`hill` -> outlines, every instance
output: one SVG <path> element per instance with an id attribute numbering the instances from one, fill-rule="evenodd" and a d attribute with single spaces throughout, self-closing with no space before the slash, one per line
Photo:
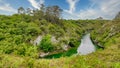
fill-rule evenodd
<path id="1" fill-rule="evenodd" d="M 119 51 L 120 45 L 119 46 L 120 40 L 119 42 L 120 38 L 120 21 L 119 19 L 115 20 L 62 20 L 64 19 L 58 20 L 60 22 L 58 23 L 51 21 L 48 20 L 44 18 L 42 19 L 33 19 L 34 16 L 23 14 L 15 14 L 10 16 L 0 15 L 0 67 L 4 68 L 9 67 L 20 67 L 27 68 L 25 67 L 40 68 L 38 67 L 45 68 L 54 68 L 59 67 L 68 68 L 78 68 L 76 67 L 82 68 L 87 67 L 94 68 L 92 67 L 102 68 L 107 68 L 111 67 L 116 68 L 120 67 L 120 61 L 119 59 L 120 55 Z M 66 54 L 71 53 L 79 46 L 80 42 L 80 40 L 84 34 L 91 32 L 91 37 L 93 40 L 93 42 L 97 42 L 96 45 L 100 45 L 99 44 L 105 47 L 105 49 L 103 50 L 98 49 L 96 52 L 85 56 L 78 56 L 72 55 L 69 56 Z M 64 54 L 60 57 L 56 59 L 45 59 L 39 58 L 41 53 L 47 53 L 49 52 L 51 54 L 58 54 L 60 53 Z M 39 44 L 35 44 L 34 46 L 34 42 L 38 37 L 42 37 L 41 40 Z M 64 47 L 67 46 L 67 48 Z"/>

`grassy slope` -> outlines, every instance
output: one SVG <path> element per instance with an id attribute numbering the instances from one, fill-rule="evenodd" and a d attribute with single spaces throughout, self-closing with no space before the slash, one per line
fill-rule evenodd
<path id="1" fill-rule="evenodd" d="M 94 40 L 99 41 L 97 42 L 104 46 L 106 47 L 111 45 L 112 44 L 116 44 L 120 42 L 119 39 L 120 41 L 120 19 L 116 20 L 110 21 L 105 24 L 98 29 L 93 30 L 91 34 L 93 35 L 91 35 Z"/>
<path id="2" fill-rule="evenodd" d="M 0 67 L 10 67 L 17 68 L 19 67 L 28 68 L 26 67 L 30 68 L 28 67 L 35 68 L 60 68 L 58 67 L 63 68 L 119 68 L 120 66 L 120 49 L 118 49 L 118 45 L 113 45 L 111 46 L 105 50 L 101 51 L 98 51 L 92 54 L 91 54 L 84 56 L 76 56 L 66 57 L 62 57 L 58 59 L 34 59 L 27 57 L 19 57 L 12 55 L 4 55 L 2 54 L 0 58 L 1 62 L 0 60 Z"/>
<path id="3" fill-rule="evenodd" d="M 12 17 L 6 17 L 0 18 L 1 22 L 0 31 L 1 31 L 0 36 L 0 58 L 0 67 L 4 68 L 11 67 L 16 68 L 21 67 L 25 68 L 29 67 L 34 68 L 55 68 L 59 67 L 66 68 L 111 68 L 109 67 L 115 68 L 119 68 L 120 66 L 120 44 L 119 46 L 120 40 L 120 33 L 116 33 L 120 30 L 119 26 L 120 24 L 119 20 L 108 22 L 104 27 L 100 26 L 106 24 L 102 21 L 90 21 L 92 20 L 86 21 L 64 21 L 62 26 L 59 26 L 55 24 L 48 23 L 47 21 L 43 20 L 39 22 L 37 21 L 29 23 L 28 22 L 29 20 L 21 22 L 21 19 L 18 17 L 14 16 Z M 94 29 L 94 31 L 92 33 L 92 37 L 93 39 L 97 39 L 102 44 L 107 47 L 104 49 L 106 50 L 99 50 L 96 52 L 92 54 L 84 56 L 79 56 L 63 57 L 56 59 L 36 59 L 34 58 L 38 52 L 36 47 L 34 47 L 28 43 L 28 40 L 32 38 L 34 38 L 40 34 L 43 34 L 48 33 L 52 35 L 54 35 L 58 37 L 60 36 L 62 37 L 67 36 L 70 38 L 72 37 L 75 38 L 79 38 L 82 36 L 81 34 L 85 31 L 90 29 Z M 110 31 L 110 29 L 114 24 L 115 26 L 114 30 Z M 115 32 L 116 34 L 112 36 L 108 37 L 107 36 L 110 36 L 108 35 Z M 24 27 L 23 31 L 20 30 Z M 107 40 L 102 40 L 106 38 L 107 37 Z M 30 28 L 34 26 L 36 28 Z M 25 31 L 30 30 L 27 32 Z M 22 41 L 23 39 L 25 40 L 24 41 Z M 36 33 L 33 32 L 37 31 L 36 32 Z M 25 37 L 25 39 L 24 39 L 24 35 Z M 11 42 L 13 43 L 8 43 Z M 79 35 L 80 37 L 78 37 Z M 99 28 L 100 27 L 102 28 Z M 49 29 L 50 28 L 52 29 Z M 46 31 L 43 31 L 44 30 Z M 103 33 L 100 33 L 101 32 Z M 62 36 L 61 35 L 62 33 Z M 22 42 L 19 42 L 20 41 Z"/>

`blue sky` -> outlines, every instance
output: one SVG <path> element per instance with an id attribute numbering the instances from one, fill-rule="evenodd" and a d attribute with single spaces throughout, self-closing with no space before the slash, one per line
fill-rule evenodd
<path id="1" fill-rule="evenodd" d="M 120 10 L 120 0 L 0 0 L 0 14 L 4 14 L 9 15 L 16 13 L 18 8 L 22 6 L 22 7 L 26 8 L 30 7 L 28 8 L 34 9 L 38 9 L 40 3 L 41 4 L 45 4 L 47 6 L 56 5 L 60 6 L 63 10 L 62 18 L 67 19 L 94 19 L 100 17 L 102 17 L 106 19 L 110 19 L 114 18 L 114 17 Z"/>

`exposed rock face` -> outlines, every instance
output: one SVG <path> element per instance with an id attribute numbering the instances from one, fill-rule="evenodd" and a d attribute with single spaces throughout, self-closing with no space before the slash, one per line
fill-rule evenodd
<path id="1" fill-rule="evenodd" d="M 50 54 L 48 53 L 50 52 L 46 53 L 42 52 L 42 54 L 41 52 L 39 56 L 43 58 L 44 57 Z"/>
<path id="2" fill-rule="evenodd" d="M 30 41 L 32 45 L 33 44 L 35 46 L 39 45 L 43 37 L 44 36 L 40 36 L 40 34 L 34 41 Z M 51 37 L 51 42 L 54 44 L 58 44 L 60 41 L 61 40 L 64 38 L 60 39 L 62 38 L 56 39 L 56 37 L 54 36 Z M 69 48 L 69 46 L 67 44 L 63 43 L 60 44 L 63 50 L 67 51 Z M 45 55 L 47 54 L 43 54 L 41 56 Z M 66 40 L 66 37 L 65 38 Z"/>
<path id="3" fill-rule="evenodd" d="M 59 41 L 54 37 L 56 36 L 52 36 L 51 38 L 51 42 L 54 43 L 58 43 Z"/>
<path id="4" fill-rule="evenodd" d="M 39 45 L 43 37 L 44 36 L 40 36 L 40 34 L 33 42 L 31 39 L 30 43 L 31 41 L 31 44 L 35 45 Z M 54 43 L 58 43 L 60 41 L 56 39 L 55 36 L 52 36 L 51 38 L 51 42 Z"/>
<path id="5" fill-rule="evenodd" d="M 64 44 L 63 46 L 62 44 L 62 49 L 66 51 L 68 50 L 69 46 Z"/>
<path id="6" fill-rule="evenodd" d="M 33 45 L 39 45 L 41 40 L 42 40 L 42 36 L 38 36 L 33 42 Z"/>

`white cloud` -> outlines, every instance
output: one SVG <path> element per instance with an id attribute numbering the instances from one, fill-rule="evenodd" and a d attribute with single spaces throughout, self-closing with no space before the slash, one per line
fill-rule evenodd
<path id="1" fill-rule="evenodd" d="M 38 3 L 36 0 L 28 0 L 33 7 L 37 9 L 40 9 L 40 4 L 44 4 L 44 0 L 40 0 Z"/>
<path id="2" fill-rule="evenodd" d="M 69 10 L 65 10 L 65 12 L 67 12 L 71 14 L 75 11 L 76 7 L 75 7 L 77 2 L 80 0 L 66 0 L 69 5 Z"/>
<path id="3" fill-rule="evenodd" d="M 117 13 L 120 11 L 120 0 L 108 0 L 110 1 L 106 0 L 91 0 L 92 4 L 95 4 L 93 6 L 85 10 L 81 11 L 80 11 L 79 15 L 80 13 L 79 17 L 83 19 L 90 18 L 88 19 L 93 19 L 99 17 L 100 16 L 106 19 L 110 19 L 114 18 L 114 17 L 116 14 Z"/>
<path id="4" fill-rule="evenodd" d="M 72 15 L 70 15 L 74 18 L 72 18 L 73 20 L 76 15 L 76 18 L 74 19 L 94 19 L 101 16 L 102 17 L 106 19 L 110 19 L 114 18 L 116 14 L 120 11 L 120 0 L 90 0 L 91 2 L 91 6 L 90 7 L 85 9 L 81 9 L 80 11 L 72 13 Z"/>
<path id="5" fill-rule="evenodd" d="M 44 4 L 45 1 L 44 0 L 40 0 L 40 4 Z"/>
<path id="6" fill-rule="evenodd" d="M 11 12 L 12 13 L 16 13 L 18 11 L 12 7 L 11 6 L 11 5 L 1 0 L 0 1 L 0 11 Z"/>

